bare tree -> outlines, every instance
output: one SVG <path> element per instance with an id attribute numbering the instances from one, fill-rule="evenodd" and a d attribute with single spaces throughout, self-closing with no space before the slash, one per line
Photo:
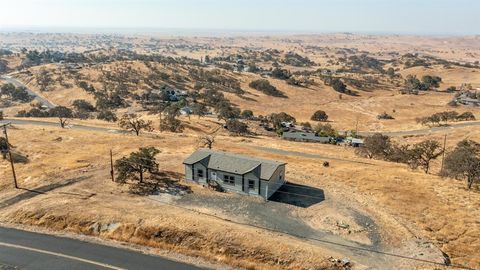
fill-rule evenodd
<path id="1" fill-rule="evenodd" d="M 209 133 L 203 135 L 199 137 L 199 139 L 198 143 L 199 147 L 204 148 L 212 149 L 215 142 L 217 136 L 217 132 L 223 127 L 221 126 L 220 126 L 216 128 L 216 129 Z"/>
<path id="2" fill-rule="evenodd" d="M 201 136 L 199 140 L 199 145 L 200 147 L 205 148 L 212 149 L 215 142 L 216 136 L 216 134 L 206 134 L 202 136 Z"/>

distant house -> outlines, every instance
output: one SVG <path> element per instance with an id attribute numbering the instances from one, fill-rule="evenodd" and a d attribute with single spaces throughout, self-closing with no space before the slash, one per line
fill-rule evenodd
<path id="1" fill-rule="evenodd" d="M 475 92 L 465 91 L 467 92 L 462 93 L 457 97 L 456 97 L 454 101 L 455 101 L 458 103 L 465 105 L 480 106 L 480 99 L 474 97 L 477 97 L 477 93 Z"/>
<path id="2" fill-rule="evenodd" d="M 184 160 L 186 180 L 195 182 L 200 184 L 209 185 L 211 184 L 218 185 L 225 190 L 249 195 L 258 196 L 267 199 L 277 191 L 285 182 L 285 169 L 286 163 L 251 157 L 230 153 L 205 149 L 200 149 L 191 154 L 188 158 Z"/>
<path id="3" fill-rule="evenodd" d="M 184 107 L 180 109 L 180 114 L 183 115 L 189 115 L 193 114 L 193 112 L 191 108 L 187 106 Z"/>
<path id="4" fill-rule="evenodd" d="M 282 137 L 283 139 L 288 140 L 298 141 L 311 142 L 324 143 L 328 143 L 333 139 L 330 137 L 324 137 L 318 136 L 314 133 L 302 132 L 286 131 L 288 132 L 283 132 Z"/>
<path id="5" fill-rule="evenodd" d="M 362 139 L 350 137 L 348 137 L 345 139 L 345 143 L 346 143 L 351 146 L 355 147 L 359 147 L 364 145 L 364 140 Z"/>
<path id="6" fill-rule="evenodd" d="M 158 95 L 166 94 L 165 95 L 169 101 L 176 101 L 181 100 L 179 99 L 188 95 L 188 92 L 184 90 L 180 90 L 172 88 L 168 86 L 164 86 L 160 89 L 152 90 L 151 93 Z"/>

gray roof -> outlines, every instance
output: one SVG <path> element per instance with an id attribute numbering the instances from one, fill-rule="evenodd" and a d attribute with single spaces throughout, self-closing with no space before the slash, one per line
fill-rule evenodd
<path id="1" fill-rule="evenodd" d="M 282 137 L 282 138 L 286 139 L 305 140 L 325 143 L 330 141 L 330 137 L 324 137 L 316 136 L 315 133 L 299 132 L 283 132 Z"/>
<path id="2" fill-rule="evenodd" d="M 199 149 L 186 158 L 183 163 L 191 165 L 201 161 L 205 161 L 208 169 L 211 169 L 241 175 L 245 174 L 260 166 L 260 179 L 269 180 L 272 176 L 279 166 L 287 164 L 287 163 L 252 157 L 226 152 L 207 149 Z"/>

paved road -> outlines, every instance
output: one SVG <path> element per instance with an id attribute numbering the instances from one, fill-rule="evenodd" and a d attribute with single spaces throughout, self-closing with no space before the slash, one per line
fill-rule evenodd
<path id="1" fill-rule="evenodd" d="M 30 120 L 26 118 L 25 120 L 23 119 L 5 119 L 0 121 L 0 124 L 10 123 L 14 125 L 29 125 L 49 127 L 56 127 L 60 128 L 60 124 L 57 122 L 53 122 L 34 120 Z M 127 133 L 125 130 L 105 128 L 103 127 L 90 126 L 84 125 L 68 125 L 67 129 L 68 128 L 81 130 L 101 132 L 114 133 Z"/>
<path id="2" fill-rule="evenodd" d="M 421 135 L 431 134 L 431 133 L 448 131 L 454 129 L 467 127 L 474 126 L 480 126 L 480 121 L 473 121 L 469 122 L 458 123 L 448 126 L 437 127 L 422 129 L 414 130 L 398 131 L 380 132 L 383 134 L 392 137 L 406 136 Z M 58 123 L 37 120 L 21 119 L 6 119 L 0 122 L 2 124 L 9 122 L 16 125 L 30 125 L 55 127 L 59 127 Z M 71 125 L 70 128 L 91 131 L 103 132 L 114 133 L 126 133 L 126 131 L 118 129 L 114 129 L 84 125 Z M 368 136 L 373 134 L 376 132 L 359 132 L 359 135 Z"/>
<path id="3" fill-rule="evenodd" d="M 28 88 L 27 86 L 20 81 L 8 75 L 3 75 L 5 76 L 0 76 L 0 79 L 6 81 L 7 83 L 11 83 L 17 87 L 25 87 L 27 91 L 30 95 L 35 96 L 35 99 L 41 103 L 43 105 L 50 109 L 56 107 L 56 105 L 51 102 L 37 93 Z"/>
<path id="4" fill-rule="evenodd" d="M 201 268 L 183 263 L 177 262 L 157 256 L 153 256 L 129 250 L 85 242 L 78 240 L 29 232 L 13 229 L 0 227 L 0 265 L 6 265 L 28 270 L 41 270 L 48 269 L 52 270 L 63 269 L 125 269 L 186 270 L 201 269 Z"/>

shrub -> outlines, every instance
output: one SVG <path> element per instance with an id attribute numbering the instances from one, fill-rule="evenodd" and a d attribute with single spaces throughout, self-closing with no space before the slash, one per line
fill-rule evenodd
<path id="1" fill-rule="evenodd" d="M 394 117 L 390 115 L 385 112 L 377 116 L 377 119 L 382 120 L 393 120 L 394 118 Z"/>
<path id="2" fill-rule="evenodd" d="M 328 116 L 326 112 L 321 110 L 316 111 L 313 115 L 312 114 L 311 120 L 315 121 L 319 121 L 324 122 L 328 120 Z"/>
<path id="3" fill-rule="evenodd" d="M 102 110 L 104 111 L 99 112 L 97 116 L 97 119 L 102 120 L 104 120 L 108 122 L 116 122 L 118 119 L 116 115 L 111 111 L 107 110 Z"/>
<path id="4" fill-rule="evenodd" d="M 457 116 L 457 120 L 462 121 L 475 121 L 476 119 L 472 112 L 465 112 Z"/>
<path id="5" fill-rule="evenodd" d="M 254 116 L 253 112 L 250 110 L 245 110 L 241 112 L 240 116 L 244 119 L 252 119 Z"/>
<path id="6" fill-rule="evenodd" d="M 248 126 L 248 125 L 235 119 L 231 120 L 228 120 L 226 123 L 226 127 L 228 131 L 234 134 L 241 135 L 245 135 L 249 133 Z"/>

